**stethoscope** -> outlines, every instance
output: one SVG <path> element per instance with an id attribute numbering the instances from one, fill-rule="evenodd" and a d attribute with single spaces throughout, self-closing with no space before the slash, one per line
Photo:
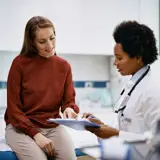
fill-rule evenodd
<path id="1" fill-rule="evenodd" d="M 126 107 L 126 105 L 132 93 L 141 80 L 147 75 L 150 69 L 150 68 L 149 64 L 147 68 L 145 71 L 139 78 L 132 87 L 128 93 L 124 98 L 121 104 L 122 104 L 124 105 L 120 105 L 119 108 L 114 110 L 115 113 L 119 113 L 121 111 L 122 112 L 121 116 L 123 116 L 123 111 Z M 120 94 L 120 98 L 124 93 L 125 91 L 125 87 Z"/>

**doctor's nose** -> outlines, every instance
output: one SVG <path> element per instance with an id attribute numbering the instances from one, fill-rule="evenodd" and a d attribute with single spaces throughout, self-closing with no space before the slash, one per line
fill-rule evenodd
<path id="1" fill-rule="evenodd" d="M 113 65 L 117 66 L 118 64 L 117 60 L 115 59 L 113 63 Z"/>

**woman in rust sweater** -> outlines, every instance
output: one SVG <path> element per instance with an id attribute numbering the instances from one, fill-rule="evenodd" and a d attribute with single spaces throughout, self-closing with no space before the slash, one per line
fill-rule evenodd
<path id="1" fill-rule="evenodd" d="M 60 116 L 59 112 L 61 108 L 64 118 L 76 118 L 79 109 L 75 103 L 75 91 L 73 85 L 71 68 L 69 63 L 65 60 L 55 55 L 55 29 L 51 21 L 44 17 L 38 16 L 31 18 L 26 25 L 23 46 L 20 54 L 13 61 L 9 72 L 7 84 L 7 107 L 5 115 L 6 126 L 6 141 L 16 154 L 20 160 L 47 160 L 47 157 L 56 157 L 57 160 L 75 160 L 76 158 L 72 142 L 64 128 L 62 126 L 52 123 L 47 122 L 47 118 L 59 118 Z"/>

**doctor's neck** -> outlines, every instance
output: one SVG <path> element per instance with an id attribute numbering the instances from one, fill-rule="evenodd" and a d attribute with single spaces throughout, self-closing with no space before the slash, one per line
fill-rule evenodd
<path id="1" fill-rule="evenodd" d="M 136 65 L 138 66 L 135 67 L 135 70 L 132 74 L 132 76 L 142 68 L 146 66 L 142 63 L 140 63 Z"/>

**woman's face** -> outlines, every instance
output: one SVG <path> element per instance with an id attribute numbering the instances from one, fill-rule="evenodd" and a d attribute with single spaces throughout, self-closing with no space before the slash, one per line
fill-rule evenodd
<path id="1" fill-rule="evenodd" d="M 133 58 L 129 57 L 129 55 L 125 52 L 124 52 L 121 44 L 119 43 L 117 43 L 114 48 L 114 53 L 115 59 L 114 64 L 117 68 L 118 72 L 120 72 L 120 74 L 124 76 L 127 75 L 132 75 L 138 71 L 139 69 L 143 67 L 142 58 L 140 57 L 135 57 Z"/>
<path id="2" fill-rule="evenodd" d="M 36 36 L 34 42 L 34 44 L 37 50 L 39 55 L 46 57 L 48 57 L 52 56 L 55 52 L 55 37 L 54 32 L 52 27 L 48 27 L 50 28 L 41 28 L 36 31 Z"/>

